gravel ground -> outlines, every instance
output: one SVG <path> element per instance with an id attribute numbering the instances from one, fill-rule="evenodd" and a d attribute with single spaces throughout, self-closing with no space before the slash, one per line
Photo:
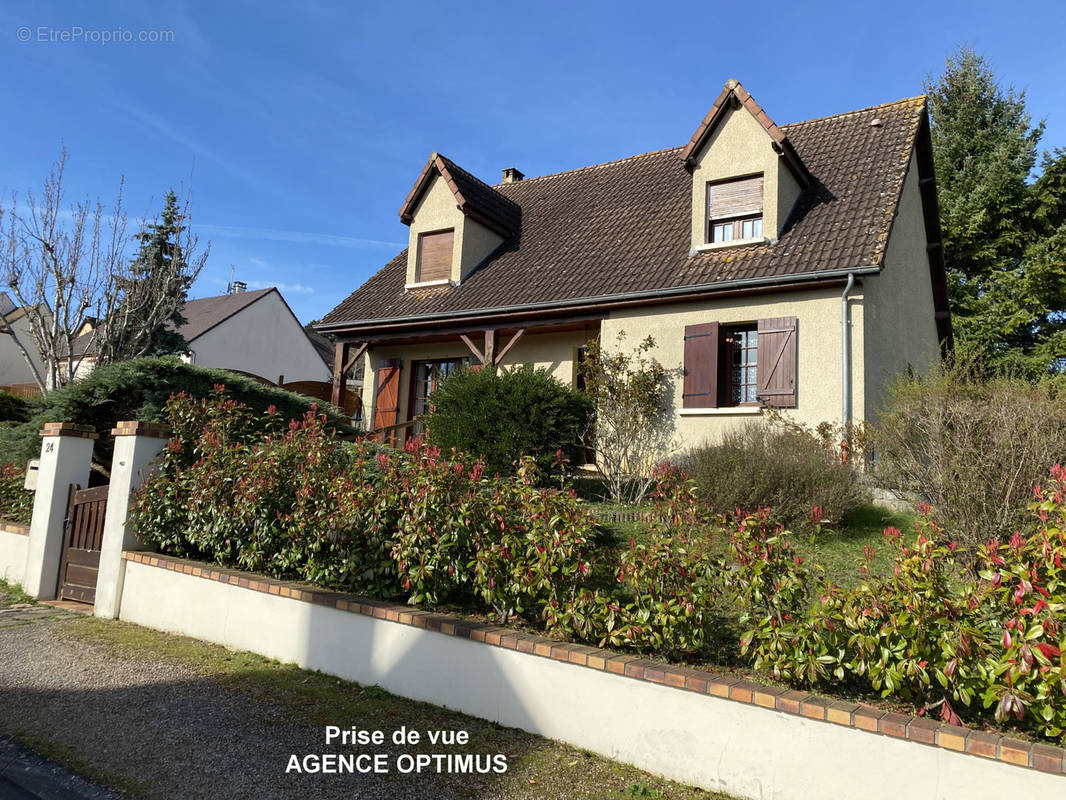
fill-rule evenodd
<path id="1" fill-rule="evenodd" d="M 35 738 L 65 748 L 101 775 L 113 777 L 143 796 L 169 798 L 387 798 L 391 800 L 413 798 L 503 797 L 495 787 L 474 785 L 470 777 L 409 777 L 370 775 L 285 775 L 289 755 L 324 751 L 321 729 L 292 723 L 292 712 L 263 701 L 250 702 L 249 698 L 175 664 L 116 657 L 101 646 L 61 636 L 54 616 L 5 624 L 0 619 L 0 731 Z"/>
<path id="2" fill-rule="evenodd" d="M 40 756 L 32 751 L 0 737 L 0 800 L 121 800 L 123 796 L 119 793 L 92 783 L 68 769 Z"/>

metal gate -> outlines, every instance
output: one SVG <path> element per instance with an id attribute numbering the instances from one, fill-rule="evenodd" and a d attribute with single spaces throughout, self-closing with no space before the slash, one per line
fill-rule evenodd
<path id="1" fill-rule="evenodd" d="M 60 562 L 57 598 L 87 603 L 94 603 L 103 534 L 108 486 L 81 490 L 77 484 L 72 484 L 69 491 L 67 515 L 65 521 L 63 547 Z"/>

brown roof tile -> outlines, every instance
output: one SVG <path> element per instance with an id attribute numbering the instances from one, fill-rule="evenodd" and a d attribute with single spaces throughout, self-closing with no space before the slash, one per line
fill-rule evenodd
<path id="1" fill-rule="evenodd" d="M 434 152 L 420 174 L 399 213 L 404 223 L 409 225 L 419 200 L 434 176 L 439 173 L 455 196 L 457 205 L 462 212 L 506 236 L 512 235 L 520 229 L 521 209 L 516 203 L 440 154 Z"/>
<path id="2" fill-rule="evenodd" d="M 680 158 L 683 148 L 668 149 L 562 173 L 487 188 L 522 208 L 519 232 L 455 289 L 430 295 L 404 292 L 407 253 L 401 253 L 322 319 L 327 328 L 414 317 L 457 316 L 516 306 L 549 306 L 632 293 L 649 293 L 704 288 L 728 281 L 768 279 L 831 270 L 880 265 L 919 126 L 925 115 L 925 99 L 920 97 L 781 127 L 815 182 L 802 193 L 776 244 L 690 254 L 691 177 Z"/>

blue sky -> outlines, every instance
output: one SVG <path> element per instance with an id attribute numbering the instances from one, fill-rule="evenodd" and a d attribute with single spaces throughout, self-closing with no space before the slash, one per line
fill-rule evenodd
<path id="1" fill-rule="evenodd" d="M 0 193 L 38 188 L 64 143 L 69 150 L 67 187 L 71 197 L 111 198 L 124 175 L 127 208 L 134 216 L 155 213 L 167 188 L 192 188 L 195 228 L 212 254 L 191 296 L 222 293 L 232 270 L 253 287 L 278 285 L 301 321 L 320 317 L 406 245 L 407 232 L 396 213 L 431 151 L 440 151 L 491 184 L 512 164 L 532 177 L 685 143 L 728 77 L 738 77 L 778 124 L 799 121 L 920 94 L 925 75 L 938 73 L 956 44 L 972 44 L 991 61 L 1001 80 L 1026 90 L 1033 117 L 1048 118 L 1043 147 L 1066 146 L 1065 5 L 1060 0 L 1027 3 L 1026 24 L 1018 24 L 999 2 L 767 2 L 748 5 L 720 2 L 567 2 L 365 3 L 167 2 L 64 2 L 4 3 L 0 16 L 5 125 L 0 126 Z M 137 39 L 141 32 L 164 31 L 165 42 L 102 41 L 106 36 Z"/>

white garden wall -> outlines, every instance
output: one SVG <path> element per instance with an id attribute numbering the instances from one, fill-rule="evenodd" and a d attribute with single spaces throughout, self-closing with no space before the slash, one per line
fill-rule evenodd
<path id="1" fill-rule="evenodd" d="M 647 662 L 406 609 L 147 554 L 127 553 L 120 619 L 254 652 L 453 709 L 579 746 L 673 779 L 750 798 L 809 800 L 926 798 L 940 800 L 1066 795 L 1062 749 L 971 733 L 965 731 L 895 714 L 848 712 L 840 718 L 827 710 L 848 704 Z M 973 755 L 992 741 L 991 757 Z M 1019 759 L 1049 771 L 1014 765 Z M 728 699 L 712 696 L 724 686 Z M 871 723 L 878 733 L 859 729 Z"/>
<path id="2" fill-rule="evenodd" d="M 23 582 L 26 563 L 28 542 L 28 528 L 0 522 L 0 578 L 8 582 L 21 584 Z"/>

